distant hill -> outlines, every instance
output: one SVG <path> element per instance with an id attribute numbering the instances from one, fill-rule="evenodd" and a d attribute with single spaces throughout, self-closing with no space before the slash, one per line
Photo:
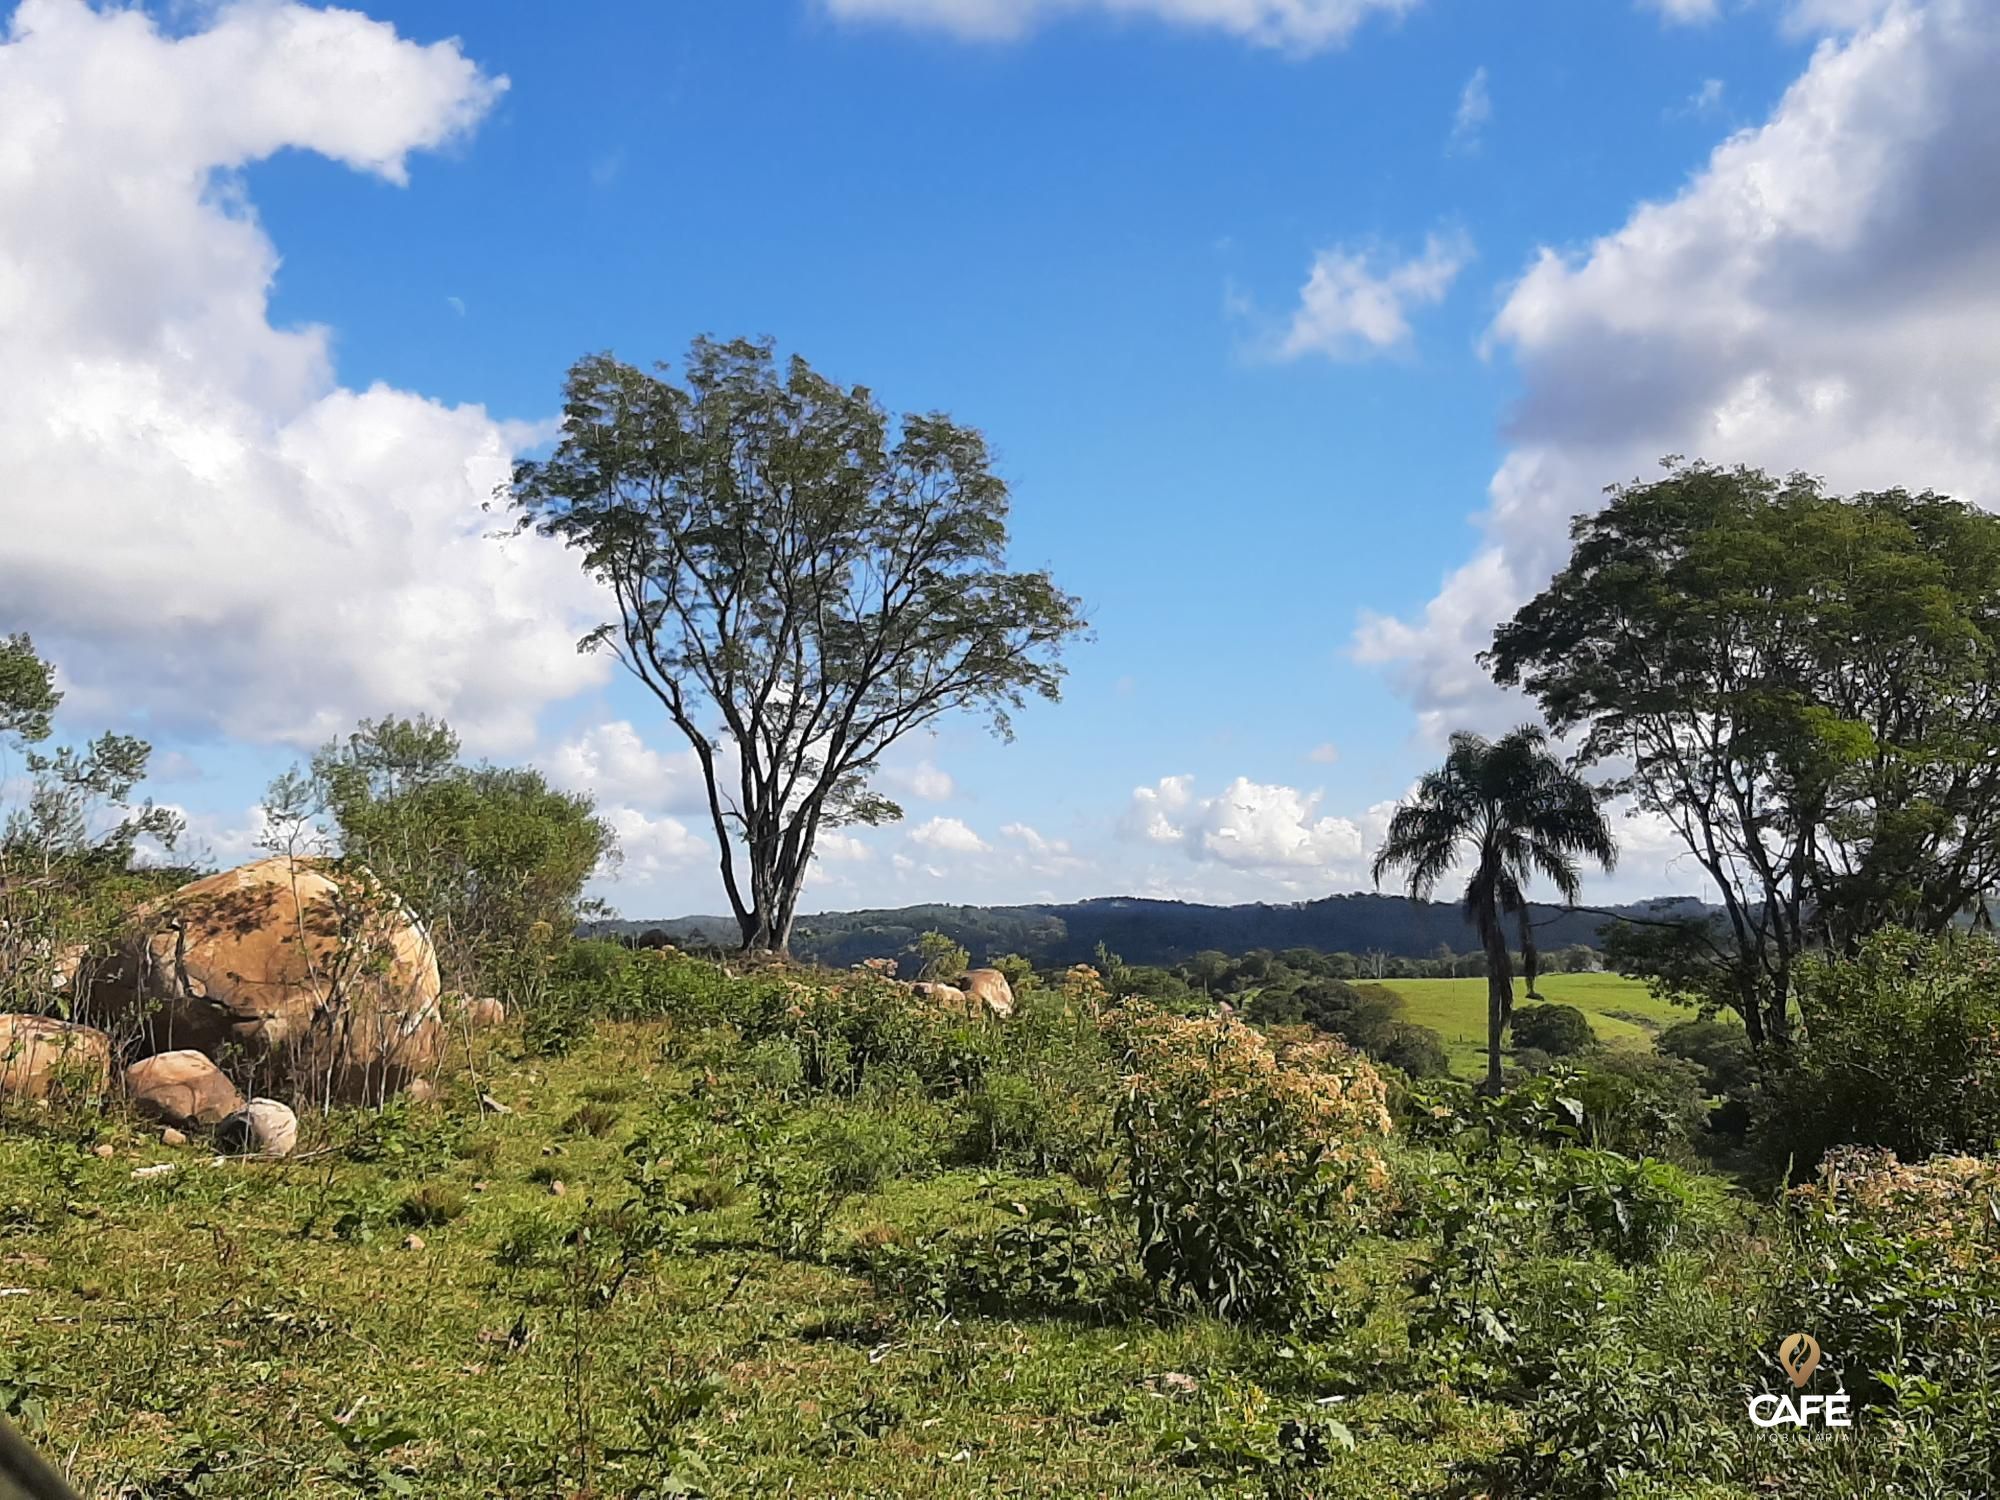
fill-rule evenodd
<path id="1" fill-rule="evenodd" d="M 936 905 L 800 916 L 791 947 L 796 956 L 835 966 L 904 953 L 924 931 L 942 931 L 967 948 L 976 962 L 1015 952 L 1042 966 L 1087 961 L 1101 942 L 1131 964 L 1173 964 L 1209 948 L 1234 955 L 1254 949 L 1302 948 L 1360 954 L 1373 950 L 1409 958 L 1431 957 L 1442 944 L 1461 954 L 1479 948 L 1477 932 L 1453 903 L 1417 902 L 1395 895 L 1353 894 L 1294 904 L 1217 906 L 1129 897 L 1098 898 L 1074 903 L 988 907 Z M 659 929 L 677 944 L 734 946 L 736 925 L 727 917 L 695 916 L 670 919 L 601 921 L 587 925 L 592 934 L 636 935 Z M 1537 945 L 1547 950 L 1578 944 L 1599 948 L 1604 915 L 1536 906 Z M 1623 915 L 1652 917 L 1698 916 L 1706 909 L 1694 898 L 1674 896 L 1612 909 Z"/>

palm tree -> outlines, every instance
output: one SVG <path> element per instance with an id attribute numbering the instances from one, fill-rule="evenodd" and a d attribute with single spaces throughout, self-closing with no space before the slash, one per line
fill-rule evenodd
<path id="1" fill-rule="evenodd" d="M 1397 808 L 1372 868 L 1378 887 L 1386 872 L 1403 871 L 1411 898 L 1426 901 L 1461 858 L 1470 856 L 1474 870 L 1462 896 L 1463 911 L 1477 928 L 1488 958 L 1488 1092 L 1499 1092 L 1501 1036 L 1512 1012 L 1512 970 L 1505 927 L 1506 916 L 1517 916 L 1529 988 L 1533 992 L 1536 962 L 1525 887 L 1538 872 L 1572 904 L 1580 895 L 1578 859 L 1587 855 L 1607 871 L 1614 868 L 1618 851 L 1592 789 L 1548 751 L 1544 730 L 1525 725 L 1494 743 L 1468 731 L 1453 735 L 1444 765 L 1422 777 L 1413 796 Z"/>

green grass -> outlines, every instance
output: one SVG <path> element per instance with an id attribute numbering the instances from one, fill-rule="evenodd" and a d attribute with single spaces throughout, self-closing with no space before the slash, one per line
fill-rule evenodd
<path id="1" fill-rule="evenodd" d="M 626 1148 L 641 1131 L 671 1120 L 715 1059 L 700 1040 L 661 1024 L 603 1025 L 569 1058 L 531 1059 L 511 1032 L 478 1040 L 477 1073 L 348 1150 L 335 1147 L 367 1119 L 308 1120 L 296 1160 L 219 1162 L 113 1114 L 0 1120 L 0 1395 L 87 1497 L 237 1497 L 414 1494 L 432 1498 L 584 1494 L 573 1455 L 581 1422 L 598 1452 L 592 1495 L 649 1497 L 676 1470 L 713 1496 L 1257 1496 L 1260 1486 L 1176 1457 L 1185 1433 L 1230 1434 L 1247 1411 L 1311 1415 L 1316 1391 L 1299 1385 L 1278 1341 L 1204 1318 L 1169 1317 L 1101 1327 L 1057 1317 L 936 1319 L 878 1294 L 851 1259 L 857 1239 L 990 1221 L 1050 1184 L 992 1169 L 921 1168 L 845 1205 L 835 1218 L 824 1261 L 778 1255 L 756 1216 L 756 1189 L 675 1222 L 670 1250 L 601 1307 L 599 1273 L 568 1279 L 576 1232 L 628 1197 Z M 1494 1450 L 1512 1428 L 1504 1409 L 1385 1384 L 1338 1406 L 1362 1445 L 1314 1474 L 1316 1496 L 1446 1494 L 1456 1460 Z M 1336 1357 L 1357 1370 L 1401 1356 L 1402 1247 L 1379 1244 L 1347 1263 L 1356 1312 Z M 625 1085 L 615 1109 L 574 1122 L 611 1079 Z M 690 1139 L 688 1173 L 734 1172 Z M 676 1399 L 712 1390 L 700 1413 L 672 1419 Z M 328 1424 L 340 1417 L 360 1452 L 350 1452 Z M 1160 1382 L 1167 1373 L 1194 1377 L 1192 1394 Z M 135 1180 L 133 1170 L 161 1162 L 174 1172 Z M 482 1112 L 481 1091 L 512 1113 Z M 540 1245 L 541 1269 L 519 1264 Z"/>
<path id="2" fill-rule="evenodd" d="M 1586 1015 L 1599 1042 L 1610 1047 L 1650 1048 L 1657 1031 L 1693 1015 L 1692 1011 L 1651 997 L 1642 982 L 1609 973 L 1544 975 L 1537 986 L 1545 1001 L 1573 1005 Z M 1379 981 L 1380 987 L 1402 1000 L 1404 1019 L 1435 1029 L 1445 1040 L 1455 1074 L 1476 1078 L 1485 1068 L 1487 981 L 1483 978 L 1458 979 L 1395 979 Z M 1528 1002 L 1516 981 L 1516 1006 Z M 1658 1024 L 1649 1027 L 1630 1018 L 1640 1016 Z"/>

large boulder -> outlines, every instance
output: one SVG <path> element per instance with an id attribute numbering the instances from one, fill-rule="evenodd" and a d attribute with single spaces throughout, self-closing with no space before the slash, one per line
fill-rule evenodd
<path id="1" fill-rule="evenodd" d="M 984 1013 L 1000 1019 L 1011 1017 L 1014 1012 L 1014 999 L 1009 982 L 1001 971 L 991 968 L 970 969 L 959 978 L 959 985 L 971 1000 L 975 1014 Z"/>
<path id="2" fill-rule="evenodd" d="M 44 1016 L 0 1014 L 0 1098 L 15 1100 L 79 1099 L 100 1097 L 108 1088 L 111 1064 L 111 1039 L 101 1030 Z"/>
<path id="3" fill-rule="evenodd" d="M 125 1072 L 126 1090 L 135 1115 L 174 1128 L 211 1127 L 243 1107 L 243 1097 L 232 1082 L 210 1058 L 197 1050 L 183 1049 L 156 1054 L 133 1063 Z"/>
<path id="4" fill-rule="evenodd" d="M 435 950 L 418 920 L 368 876 L 338 873 L 324 862 L 279 856 L 187 884 L 135 913 L 117 955 L 93 985 L 93 1001 L 105 1018 L 136 1028 L 140 1052 L 191 1049 L 205 1054 L 241 1078 L 281 1083 L 314 1097 L 374 1098 L 396 1090 L 435 1065 L 445 1040 L 438 1005 L 441 989 Z"/>

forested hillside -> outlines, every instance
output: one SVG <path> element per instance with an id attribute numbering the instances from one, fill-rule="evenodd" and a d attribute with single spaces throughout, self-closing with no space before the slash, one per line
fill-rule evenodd
<path id="1" fill-rule="evenodd" d="M 1416 902 L 1400 896 L 1357 893 L 1297 904 L 1218 906 L 1128 897 L 1101 898 L 1066 904 L 985 907 L 936 905 L 800 916 L 791 946 L 797 956 L 836 966 L 908 951 L 925 931 L 942 932 L 966 948 L 977 962 L 1013 952 L 1041 965 L 1086 961 L 1102 943 L 1132 964 L 1173 964 L 1207 949 L 1231 953 L 1292 948 L 1424 958 L 1444 947 L 1459 953 L 1479 948 L 1478 933 L 1454 902 Z M 591 924 L 591 933 L 634 936 L 658 930 L 677 943 L 735 944 L 737 927 L 730 917 L 697 916 L 672 919 L 607 921 Z M 1601 947 L 1598 930 L 1610 919 L 1601 912 L 1568 912 L 1538 905 L 1533 908 L 1538 943 L 1546 950 L 1575 945 Z M 1676 896 L 1615 909 L 1622 915 L 1664 917 L 1699 915 L 1698 901 Z"/>

